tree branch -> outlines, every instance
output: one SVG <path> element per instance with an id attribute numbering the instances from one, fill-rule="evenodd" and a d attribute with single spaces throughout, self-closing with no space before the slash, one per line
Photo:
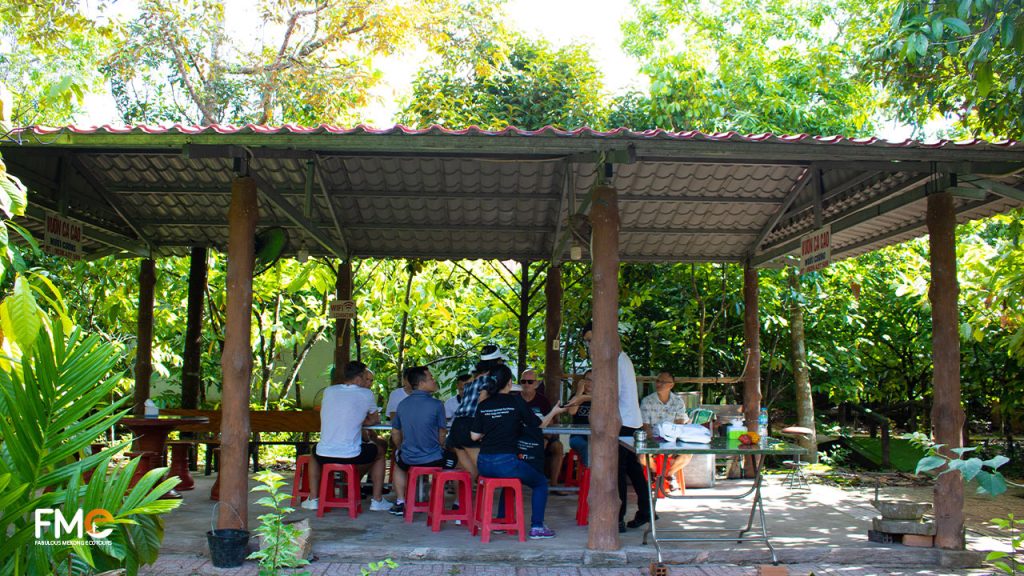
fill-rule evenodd
<path id="1" fill-rule="evenodd" d="M 519 314 L 517 309 L 510 305 L 503 297 L 490 287 L 487 283 L 483 281 L 470 270 L 464 267 L 459 262 L 454 262 L 454 265 L 462 270 L 479 283 L 491 294 L 496 298 L 510 311 L 518 318 Z"/>

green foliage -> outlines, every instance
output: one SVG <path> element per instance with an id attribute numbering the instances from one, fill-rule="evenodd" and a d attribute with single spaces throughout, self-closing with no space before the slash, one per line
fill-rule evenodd
<path id="1" fill-rule="evenodd" d="M 1016 519 L 1014 514 L 1010 513 L 1004 518 L 995 518 L 990 521 L 1000 528 L 1008 532 L 1008 538 L 1010 546 L 1010 552 L 994 551 L 987 553 L 985 560 L 992 563 L 994 567 L 1003 573 L 1015 575 L 1022 564 L 1018 558 L 1019 552 L 1024 546 L 1024 521 Z"/>
<path id="2" fill-rule="evenodd" d="M 61 573 L 67 561 L 82 563 L 98 571 L 122 567 L 134 576 L 141 565 L 155 562 L 164 530 L 159 515 L 179 506 L 179 501 L 158 499 L 176 485 L 179 479 L 162 480 L 167 469 L 159 468 L 148 473 L 129 491 L 129 484 L 138 464 L 137 458 L 123 468 L 110 468 L 110 457 L 128 444 L 124 442 L 98 454 L 89 454 L 89 445 L 127 413 L 124 400 L 109 401 L 119 378 L 111 373 L 118 360 L 115 350 L 95 335 L 86 336 L 76 328 L 65 338 L 48 330 L 39 330 L 35 346 L 16 363 L 0 371 L 0 505 L 0 530 L 8 536 L 0 545 L 0 572 L 7 574 L 38 573 Z M 106 528 L 114 529 L 105 546 L 70 545 L 40 546 L 34 542 L 34 510 L 41 508 L 61 508 L 69 518 L 76 510 L 106 509 L 115 518 Z"/>
<path id="3" fill-rule="evenodd" d="M 543 41 L 536 41 L 517 36 L 505 38 L 488 38 L 469 48 L 467 53 L 445 53 L 441 65 L 420 71 L 413 83 L 413 97 L 403 113 L 402 122 L 423 127 L 435 124 L 455 129 L 474 125 L 487 129 L 503 129 L 506 125 L 535 130 L 547 125 L 568 129 L 584 126 L 604 128 L 607 111 L 600 72 L 584 46 L 574 45 L 555 49 Z"/>
<path id="4" fill-rule="evenodd" d="M 861 22 L 854 29 L 868 30 L 865 35 L 873 39 L 869 59 L 862 68 L 872 80 L 884 83 L 889 89 L 889 104 L 901 120 L 920 126 L 937 114 L 956 121 L 961 135 L 983 136 L 989 138 L 1020 138 L 1024 133 L 1024 4 L 1018 1 L 981 0 L 899 0 L 877 2 L 877 10 L 864 10 L 873 19 L 880 18 L 889 25 L 879 30 L 877 21 Z"/>
<path id="5" fill-rule="evenodd" d="M 1001 454 L 985 460 L 975 457 L 965 458 L 966 454 L 975 451 L 977 447 L 966 447 L 943 450 L 944 445 L 932 443 L 929 437 L 921 433 L 913 433 L 906 438 L 913 443 L 927 449 L 927 455 L 918 461 L 915 474 L 938 470 L 937 477 L 953 471 L 959 471 L 965 483 L 977 481 L 977 493 L 998 496 L 1007 490 L 1006 481 L 998 469 L 1010 460 Z"/>
<path id="6" fill-rule="evenodd" d="M 746 0 L 713 4 L 696 0 L 633 0 L 636 16 L 623 25 L 625 50 L 640 60 L 642 72 L 651 79 L 649 94 L 639 98 L 628 95 L 618 101 L 624 108 L 618 117 L 629 127 L 686 130 L 829 134 L 856 136 L 870 134 L 874 95 L 870 85 L 853 77 L 854 53 L 844 35 L 834 33 L 847 16 L 832 2 L 810 2 L 799 0 Z"/>
<path id="7" fill-rule="evenodd" d="M 913 473 L 920 459 L 925 456 L 925 451 L 908 440 L 900 438 L 890 438 L 890 461 L 893 469 L 903 472 Z M 881 439 L 858 436 L 849 438 L 848 442 L 859 453 L 877 464 L 881 465 Z"/>
<path id="8" fill-rule="evenodd" d="M 399 565 L 390 558 L 387 558 L 378 562 L 370 562 L 366 567 L 360 568 L 360 576 L 371 576 L 385 569 L 390 569 L 397 568 Z"/>
<path id="9" fill-rule="evenodd" d="M 265 492 L 269 494 L 258 499 L 255 504 L 271 509 L 270 512 L 259 516 L 260 524 L 254 531 L 261 536 L 262 543 L 261 548 L 249 555 L 249 559 L 258 560 L 260 567 L 259 576 L 276 576 L 282 573 L 280 568 L 295 568 L 310 564 L 307 560 L 300 557 L 301 549 L 297 542 L 302 533 L 301 529 L 292 524 L 285 524 L 284 519 L 295 510 L 285 504 L 290 495 L 281 491 L 281 487 L 286 485 L 284 477 L 272 471 L 264 470 L 253 477 L 262 484 L 253 488 L 251 492 Z M 308 575 L 308 572 L 297 573 L 289 572 L 289 574 Z"/>

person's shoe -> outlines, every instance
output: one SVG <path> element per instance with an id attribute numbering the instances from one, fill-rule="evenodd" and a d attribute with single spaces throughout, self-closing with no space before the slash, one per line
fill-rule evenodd
<path id="1" fill-rule="evenodd" d="M 304 509 L 311 510 L 317 510 L 319 505 L 318 498 L 311 498 L 313 499 L 308 499 L 301 502 L 300 507 Z"/>
<path id="2" fill-rule="evenodd" d="M 387 511 L 391 514 L 397 516 L 404 516 L 405 512 L 405 503 L 404 502 L 400 503 L 396 503 Z"/>
<path id="3" fill-rule="evenodd" d="M 669 492 L 680 492 L 681 488 L 677 479 L 675 476 L 672 476 L 668 479 L 669 483 Z"/>
<path id="4" fill-rule="evenodd" d="M 625 522 L 620 520 L 618 523 L 618 532 L 621 533 L 625 533 L 627 530 L 627 526 Z"/>
<path id="5" fill-rule="evenodd" d="M 371 497 L 370 506 L 370 511 L 389 511 L 393 507 L 392 503 L 384 499 L 374 500 Z"/>
<path id="6" fill-rule="evenodd" d="M 640 527 L 650 522 L 650 518 L 649 515 L 645 515 L 637 514 L 634 519 L 625 524 L 626 526 L 631 529 Z M 659 519 L 657 515 L 655 515 L 655 519 Z"/>
<path id="7" fill-rule="evenodd" d="M 545 526 L 538 526 L 530 528 L 529 537 L 531 539 L 549 539 L 555 537 L 555 532 Z"/>

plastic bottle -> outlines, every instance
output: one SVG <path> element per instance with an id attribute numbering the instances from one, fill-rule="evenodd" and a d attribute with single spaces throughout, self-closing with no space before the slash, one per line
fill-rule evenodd
<path id="1" fill-rule="evenodd" d="M 155 403 L 151 399 L 147 399 L 144 404 L 144 417 L 149 418 L 155 418 L 159 416 L 159 410 Z"/>
<path id="2" fill-rule="evenodd" d="M 758 433 L 761 439 L 762 443 L 766 442 L 767 437 L 768 433 L 768 413 L 766 408 L 761 408 L 760 413 L 758 419 Z"/>

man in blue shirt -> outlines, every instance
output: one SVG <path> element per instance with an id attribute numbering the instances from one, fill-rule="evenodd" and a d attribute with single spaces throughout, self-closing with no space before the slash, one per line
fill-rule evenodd
<path id="1" fill-rule="evenodd" d="M 433 397 L 438 388 L 436 381 L 428 368 L 423 365 L 407 369 L 408 380 L 412 390 L 408 397 L 399 403 L 392 423 L 392 439 L 398 450 L 395 461 L 394 482 L 396 490 L 396 504 L 388 511 L 395 515 L 405 515 L 405 497 L 409 468 L 413 466 L 434 467 L 444 467 L 445 455 L 442 448 L 447 430 L 444 406 L 441 401 Z"/>

